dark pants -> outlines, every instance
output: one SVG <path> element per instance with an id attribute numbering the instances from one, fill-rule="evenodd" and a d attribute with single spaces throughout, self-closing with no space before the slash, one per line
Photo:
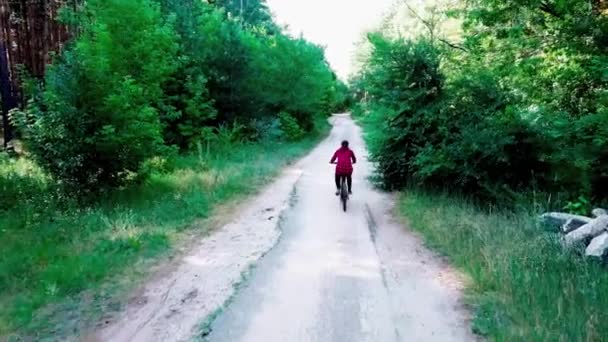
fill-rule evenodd
<path id="1" fill-rule="evenodd" d="M 340 190 L 341 182 L 342 178 L 345 177 L 347 181 L 349 192 L 352 192 L 352 175 L 335 175 L 335 181 L 337 189 Z"/>

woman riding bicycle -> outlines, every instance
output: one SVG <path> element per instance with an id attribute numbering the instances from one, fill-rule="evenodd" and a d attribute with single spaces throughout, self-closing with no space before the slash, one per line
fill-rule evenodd
<path id="1" fill-rule="evenodd" d="M 349 147 L 349 142 L 345 140 L 341 143 L 341 147 L 334 154 L 330 161 L 331 165 L 332 164 L 336 163 L 335 182 L 337 189 L 336 195 L 340 195 L 341 180 L 345 177 L 347 181 L 348 187 L 348 191 L 352 196 L 352 180 L 353 166 L 356 162 L 356 158 L 354 153 Z"/>

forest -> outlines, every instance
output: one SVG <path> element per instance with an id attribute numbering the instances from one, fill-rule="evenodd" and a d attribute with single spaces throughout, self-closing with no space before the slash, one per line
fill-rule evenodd
<path id="1" fill-rule="evenodd" d="M 25 60 L 25 67 L 12 66 L 13 77 L 17 69 L 22 103 L 10 112 L 11 131 L 22 147 L 12 153 L 0 151 L 0 280 L 0 337 L 16 332 L 42 337 L 58 328 L 68 331 L 74 326 L 53 323 L 70 304 L 69 299 L 79 298 L 88 291 L 100 291 L 107 276 L 122 272 L 140 260 L 164 255 L 183 236 L 180 232 L 206 218 L 218 206 L 254 192 L 281 169 L 310 148 L 329 129 L 326 120 L 329 113 L 343 110 L 349 96 L 346 85 L 330 70 L 322 48 L 299 37 L 293 37 L 276 24 L 263 0 L 223 0 L 208 3 L 194 0 L 95 0 L 67 2 L 51 14 L 62 24 L 61 30 L 27 17 L 17 23 L 55 33 L 47 39 L 58 48 L 54 53 L 45 45 L 49 58 L 37 54 L 44 42 L 19 40 L 19 51 L 8 54 Z M 51 13 L 35 12 L 38 7 L 20 8 L 21 2 L 6 4 L 12 16 Z M 70 310 L 84 315 L 97 309 L 95 302 L 83 300 Z M 31 60 L 46 68 L 29 68 Z M 65 2 L 48 3 L 56 8 Z"/>

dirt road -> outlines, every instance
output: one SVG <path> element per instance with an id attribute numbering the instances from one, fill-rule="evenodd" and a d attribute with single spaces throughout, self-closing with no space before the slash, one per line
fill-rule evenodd
<path id="1" fill-rule="evenodd" d="M 421 245 L 419 239 L 393 220 L 391 213 L 393 202 L 390 196 L 375 191 L 367 181 L 371 168 L 367 160 L 360 130 L 348 116 L 337 116 L 332 119 L 334 126 L 331 135 L 308 156 L 288 170 L 273 184 L 253 200 L 237 215 L 238 219 L 206 238 L 175 268 L 174 272 L 146 285 L 122 315 L 110 320 L 94 337 L 101 341 L 184 341 L 194 338 L 213 341 L 473 341 L 460 300 L 461 281 L 447 265 Z M 359 158 L 354 177 L 354 192 L 347 214 L 341 211 L 334 190 L 330 158 L 342 139 L 348 139 Z"/>

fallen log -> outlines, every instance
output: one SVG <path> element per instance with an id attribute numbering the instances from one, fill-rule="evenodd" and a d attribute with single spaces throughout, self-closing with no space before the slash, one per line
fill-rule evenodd
<path id="1" fill-rule="evenodd" d="M 596 217 L 596 218 L 601 216 L 604 215 L 608 215 L 608 211 L 604 210 L 606 209 L 598 208 L 597 208 L 592 211 L 592 216 Z"/>
<path id="2" fill-rule="evenodd" d="M 561 231 L 563 234 L 567 234 L 577 229 L 590 222 L 591 220 L 587 221 L 583 221 L 579 219 L 569 219 L 565 224 L 561 226 Z"/>
<path id="3" fill-rule="evenodd" d="M 557 227 L 565 225 L 569 220 L 572 220 L 574 224 L 580 223 L 581 226 L 588 223 L 593 219 L 585 216 L 563 213 L 555 212 L 545 213 L 545 214 L 541 215 L 541 221 L 548 225 Z"/>
<path id="4" fill-rule="evenodd" d="M 589 257 L 595 257 L 602 258 L 607 254 L 608 250 L 608 232 L 605 232 L 600 235 L 594 238 L 589 245 L 586 250 L 585 254 Z"/>
<path id="5" fill-rule="evenodd" d="M 608 228 L 608 215 L 603 215 L 599 217 L 571 232 L 566 235 L 563 240 L 565 246 L 570 247 L 577 243 L 589 238 L 594 238 L 600 235 L 605 232 Z"/>

